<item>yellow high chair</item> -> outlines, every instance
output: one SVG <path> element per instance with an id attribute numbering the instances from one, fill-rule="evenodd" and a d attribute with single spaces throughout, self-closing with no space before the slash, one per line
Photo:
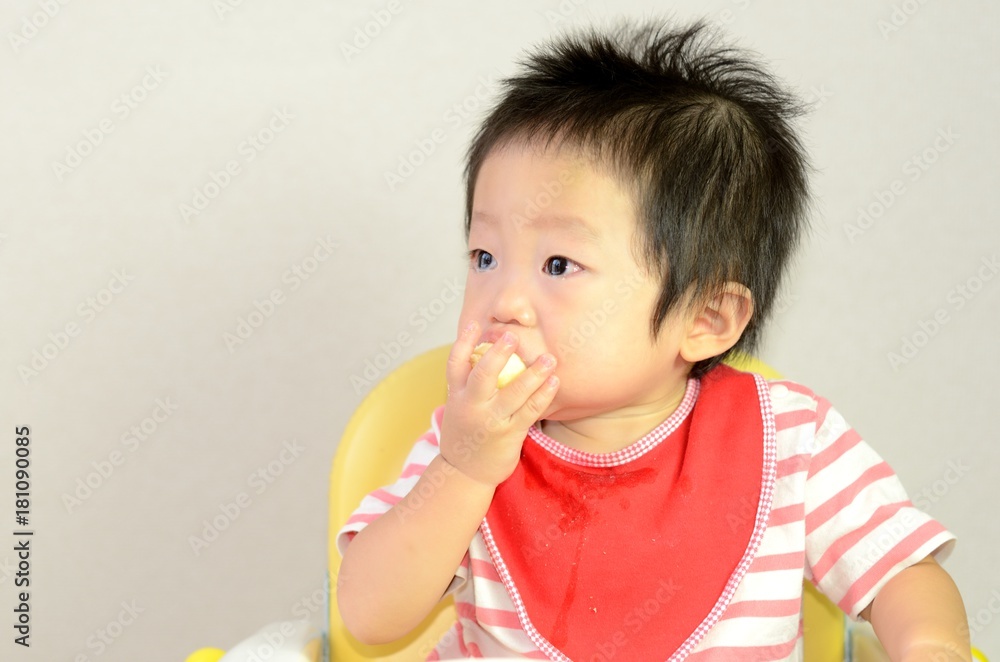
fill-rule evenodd
<path id="1" fill-rule="evenodd" d="M 349 421 L 334 459 L 331 476 L 328 554 L 331 592 L 335 589 L 340 560 L 334 538 L 366 493 L 395 481 L 407 454 L 418 437 L 428 429 L 432 410 L 446 400 L 445 364 L 450 348 L 444 345 L 410 360 L 386 377 L 364 400 Z M 337 610 L 335 594 L 331 594 L 328 638 L 331 662 L 350 662 L 376 659 L 397 662 L 422 661 L 456 619 L 456 612 L 450 598 L 439 605 L 415 631 L 399 642 L 380 646 L 367 646 L 360 643 L 347 632 Z M 804 582 L 804 637 L 805 659 L 809 662 L 844 661 L 845 637 L 845 615 L 809 582 Z M 778 373 L 757 359 L 746 358 L 729 364 L 737 368 L 759 373 L 767 378 L 779 378 Z"/>
<path id="2" fill-rule="evenodd" d="M 329 541 L 328 545 L 330 586 L 335 587 L 340 561 L 334 539 L 337 532 L 367 493 L 396 479 L 406 455 L 418 437 L 427 430 L 433 409 L 444 402 L 446 393 L 444 367 L 450 347 L 444 346 L 427 352 L 408 361 L 386 377 L 362 402 L 349 420 L 333 462 L 330 484 Z M 323 643 L 329 645 L 329 662 L 355 662 L 369 660 L 412 662 L 424 659 L 457 617 L 451 598 L 441 603 L 409 637 L 393 644 L 373 647 L 360 644 L 346 631 L 337 610 L 335 593 L 329 597 L 329 630 L 325 639 L 304 622 L 286 622 L 273 624 L 228 652 L 213 647 L 200 649 L 187 658 L 187 662 L 235 662 L 266 659 L 276 662 L 324 662 Z M 839 662 L 847 658 L 861 662 L 888 660 L 881 648 L 868 632 L 847 628 L 844 614 L 806 580 L 803 593 L 804 657 L 807 662 Z M 780 378 L 776 371 L 756 359 L 744 358 L 729 364 L 737 368 L 756 372 L 768 378 Z M 261 642 L 274 642 L 272 634 L 287 627 L 295 628 L 299 634 L 287 638 L 283 650 L 262 652 Z M 974 660 L 986 662 L 986 657 L 973 648 Z"/>

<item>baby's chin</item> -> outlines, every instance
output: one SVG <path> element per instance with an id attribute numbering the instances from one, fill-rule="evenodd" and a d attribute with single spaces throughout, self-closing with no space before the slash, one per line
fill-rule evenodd
<path id="1" fill-rule="evenodd" d="M 629 407 L 629 401 L 614 397 L 618 395 L 605 390 L 601 391 L 586 388 L 582 390 L 575 389 L 573 384 L 561 378 L 559 388 L 550 404 L 538 419 L 559 422 L 569 422 L 620 416 L 623 408 Z"/>

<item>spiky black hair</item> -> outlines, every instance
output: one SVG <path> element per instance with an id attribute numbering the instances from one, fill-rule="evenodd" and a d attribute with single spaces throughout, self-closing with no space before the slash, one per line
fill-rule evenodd
<path id="1" fill-rule="evenodd" d="M 640 255 L 662 286 L 649 323 L 655 340 L 667 315 L 690 293 L 689 305 L 703 302 L 729 280 L 744 284 L 753 295 L 754 313 L 742 337 L 729 352 L 694 364 L 691 375 L 700 377 L 734 351 L 753 352 L 759 343 L 763 324 L 770 313 L 783 272 L 803 230 L 808 203 L 807 160 L 791 123 L 804 107 L 746 52 L 721 45 L 703 21 L 678 29 L 660 20 L 637 24 L 625 22 L 607 34 L 592 30 L 564 37 L 529 54 L 519 74 L 504 79 L 501 97 L 481 125 L 467 153 L 465 230 L 469 232 L 476 179 L 483 162 L 493 150 L 518 142 L 580 147 L 610 169 L 634 192 L 639 213 Z"/>

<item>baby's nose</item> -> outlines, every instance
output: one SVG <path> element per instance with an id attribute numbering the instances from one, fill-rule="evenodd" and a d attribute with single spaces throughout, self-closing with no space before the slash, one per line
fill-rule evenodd
<path id="1" fill-rule="evenodd" d="M 492 308 L 491 315 L 495 323 L 508 324 L 515 324 L 523 326 L 534 326 L 536 322 L 536 316 L 530 292 L 530 286 L 524 283 L 522 279 L 512 278 L 500 286 L 496 294 Z"/>

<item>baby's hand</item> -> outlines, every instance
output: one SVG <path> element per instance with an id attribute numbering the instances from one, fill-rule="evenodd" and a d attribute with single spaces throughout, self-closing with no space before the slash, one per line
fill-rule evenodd
<path id="1" fill-rule="evenodd" d="M 558 379 L 551 373 L 555 366 L 555 358 L 547 354 L 541 356 L 518 377 L 502 388 L 497 387 L 499 375 L 517 346 L 517 337 L 509 332 L 490 348 L 473 368 L 470 359 L 479 331 L 473 322 L 453 345 L 447 364 L 448 397 L 445 406 L 441 432 L 440 447 L 443 459 L 469 477 L 487 485 L 496 486 L 510 476 L 519 461 L 521 447 L 529 427 L 537 421 L 552 401 L 558 388 Z"/>

